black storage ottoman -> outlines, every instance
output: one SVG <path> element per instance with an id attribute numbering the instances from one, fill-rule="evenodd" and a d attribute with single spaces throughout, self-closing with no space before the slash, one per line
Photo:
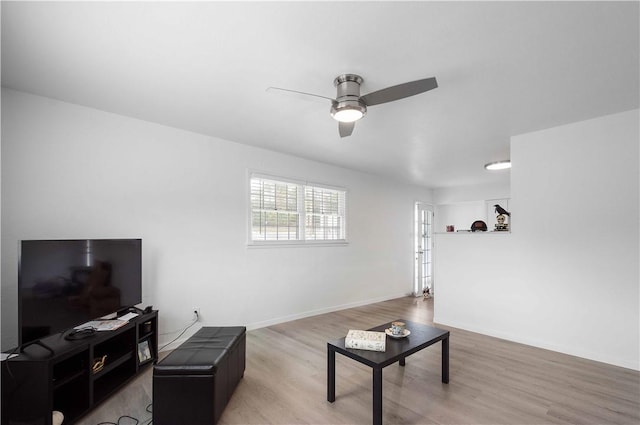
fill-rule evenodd
<path id="1" fill-rule="evenodd" d="M 217 423 L 223 411 L 240 380 L 244 376 L 246 349 L 246 327 L 203 327 L 177 348 L 154 366 L 153 375 L 153 425 L 209 425 Z"/>

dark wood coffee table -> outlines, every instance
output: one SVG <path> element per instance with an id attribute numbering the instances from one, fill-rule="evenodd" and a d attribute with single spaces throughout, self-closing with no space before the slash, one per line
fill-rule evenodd
<path id="1" fill-rule="evenodd" d="M 386 351 L 382 352 L 345 348 L 345 337 L 327 343 L 328 357 L 327 382 L 327 399 L 330 403 L 335 401 L 335 353 L 337 352 L 368 366 L 373 369 L 373 425 L 382 425 L 382 369 L 387 366 L 396 362 L 401 366 L 405 366 L 406 357 L 437 342 L 442 340 L 442 383 L 449 383 L 449 332 L 432 326 L 417 323 L 402 319 L 397 319 L 406 323 L 407 328 L 411 333 L 408 337 L 398 339 L 387 336 L 386 341 Z M 391 322 L 367 330 L 384 332 L 384 330 L 391 327 Z"/>

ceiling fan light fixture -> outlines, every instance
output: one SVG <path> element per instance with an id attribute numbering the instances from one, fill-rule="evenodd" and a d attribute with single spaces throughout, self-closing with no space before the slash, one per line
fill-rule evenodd
<path id="1" fill-rule="evenodd" d="M 364 116 L 364 113 L 358 109 L 353 109 L 343 108 L 345 109 L 338 110 L 332 113 L 334 119 L 340 122 L 354 122 L 360 119 Z"/>
<path id="2" fill-rule="evenodd" d="M 438 87 L 435 77 L 426 78 L 396 85 L 372 92 L 361 97 L 360 91 L 363 78 L 355 74 L 341 74 L 334 79 L 334 84 L 336 88 L 336 97 L 332 98 L 299 91 L 275 87 L 270 87 L 266 90 L 279 90 L 329 100 L 331 104 L 330 113 L 335 120 L 339 122 L 338 129 L 340 137 L 347 137 L 351 135 L 355 126 L 355 122 L 364 117 L 368 107 L 391 102 L 432 90 Z"/>
<path id="3" fill-rule="evenodd" d="M 348 100 L 346 101 L 336 102 L 332 104 L 331 111 L 331 115 L 336 121 L 343 122 L 354 122 L 362 118 L 366 113 L 366 106 L 357 100 Z"/>
<path id="4" fill-rule="evenodd" d="M 499 170 L 510 169 L 511 167 L 511 161 L 509 160 L 501 160 L 503 161 L 498 161 L 485 164 L 485 169 L 488 170 L 492 171 Z"/>

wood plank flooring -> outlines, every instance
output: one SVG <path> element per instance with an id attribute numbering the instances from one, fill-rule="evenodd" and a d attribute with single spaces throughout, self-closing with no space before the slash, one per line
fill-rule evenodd
<path id="1" fill-rule="evenodd" d="M 441 384 L 441 344 L 436 344 L 407 358 L 406 367 L 391 365 L 383 370 L 383 420 L 385 424 L 640 424 L 640 372 L 549 351 L 448 327 L 451 332 L 450 353 L 450 384 Z M 220 424 L 370 424 L 372 420 L 372 369 L 336 354 L 336 402 L 326 402 L 326 341 L 344 336 L 350 328 L 367 328 L 399 318 L 432 324 L 433 310 L 432 300 L 407 297 L 298 320 L 251 331 L 247 335 L 247 364 L 245 374 L 220 420 Z M 150 369 L 83 419 L 82 424 L 115 423 L 122 414 L 138 418 L 143 425 L 149 423 L 151 416 L 145 409 L 151 401 L 151 373 Z M 131 420 L 123 418 L 119 425 L 135 424 Z"/>

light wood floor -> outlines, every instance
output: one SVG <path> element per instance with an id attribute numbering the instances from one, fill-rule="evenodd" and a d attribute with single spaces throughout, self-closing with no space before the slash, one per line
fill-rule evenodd
<path id="1" fill-rule="evenodd" d="M 441 344 L 436 344 L 407 358 L 406 367 L 391 365 L 383 370 L 383 420 L 385 424 L 640 424 L 640 373 L 634 371 L 460 330 L 448 327 L 451 332 L 450 349 L 450 384 L 441 384 Z M 349 328 L 367 328 L 399 318 L 432 324 L 433 314 L 432 300 L 407 297 L 289 322 L 248 332 L 246 372 L 220 420 L 220 424 L 371 424 L 372 378 L 371 369 L 340 355 L 336 355 L 336 402 L 326 402 L 326 341 L 344 336 Z M 151 414 L 144 410 L 151 401 L 151 371 L 148 371 L 102 405 L 81 423 L 95 425 L 103 421 L 116 422 L 121 414 L 137 417 L 143 425 L 149 423 Z M 135 423 L 123 418 L 119 425 L 127 425 Z"/>

